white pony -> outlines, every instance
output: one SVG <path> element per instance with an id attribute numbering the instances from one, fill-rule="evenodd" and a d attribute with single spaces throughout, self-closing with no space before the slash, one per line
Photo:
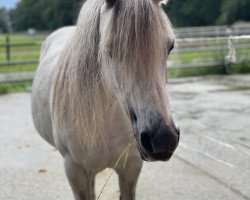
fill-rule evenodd
<path id="1" fill-rule="evenodd" d="M 167 17 L 161 10 L 159 0 L 88 0 L 82 8 L 76 27 L 69 27 L 58 30 L 48 37 L 42 47 L 40 63 L 33 83 L 32 102 L 32 109 L 35 127 L 39 133 L 45 140 L 58 149 L 65 161 L 65 170 L 76 200 L 95 200 L 94 185 L 95 175 L 106 168 L 112 168 L 123 151 L 134 137 L 138 148 L 133 148 L 128 157 L 126 168 L 119 164 L 115 169 L 119 176 L 119 180 L 122 200 L 135 200 L 135 187 L 142 165 L 142 159 L 148 161 L 164 161 L 169 160 L 178 145 L 179 137 L 179 131 L 174 124 L 170 113 L 166 89 L 166 64 L 167 56 L 173 47 L 174 43 L 174 35 Z"/>

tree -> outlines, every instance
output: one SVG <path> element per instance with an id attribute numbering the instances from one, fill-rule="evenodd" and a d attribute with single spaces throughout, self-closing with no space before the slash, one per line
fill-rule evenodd
<path id="1" fill-rule="evenodd" d="M 250 21 L 250 0 L 209 0 L 205 1 L 197 0 L 169 0 L 168 4 L 162 6 L 164 10 L 167 14 L 175 27 L 188 26 L 205 26 L 221 24 L 226 24 L 230 25 L 238 21 Z M 62 26 L 71 25 L 75 23 L 80 9 L 84 0 L 21 0 L 17 5 L 16 9 L 10 11 L 11 18 L 14 30 L 26 30 L 29 28 L 34 28 L 40 30 L 52 30 Z M 4 26 L 0 24 L 2 30 Z M 6 12 L 5 10 L 0 12 Z"/>
<path id="2" fill-rule="evenodd" d="M 229 25 L 233 24 L 238 21 L 250 21 L 250 0 L 209 0 L 205 1 L 197 0 L 169 0 L 169 3 L 167 5 L 163 5 L 163 9 L 168 15 L 171 21 L 176 27 L 183 26 L 203 26 L 223 24 Z"/>
<path id="3" fill-rule="evenodd" d="M 11 30 L 11 24 L 8 11 L 4 8 L 0 8 L 0 32 L 5 32 L 3 33 L 10 32 Z"/>
<path id="4" fill-rule="evenodd" d="M 178 27 L 183 26 L 200 26 L 213 25 L 220 14 L 220 8 L 221 0 L 209 0 L 205 1 L 197 0 L 170 0 L 167 5 L 163 5 L 163 10 L 166 12 L 174 26 Z"/>
<path id="5" fill-rule="evenodd" d="M 50 30 L 55 29 L 62 26 L 74 24 L 81 6 L 82 2 L 81 0 L 52 0 L 54 1 L 48 0 L 21 0 L 17 5 L 16 9 L 11 11 L 11 18 L 13 22 L 13 26 L 15 30 L 25 30 L 29 28 L 34 28 L 40 30 L 45 30 L 43 29 Z"/>
<path id="6" fill-rule="evenodd" d="M 250 1 L 248 0 L 223 0 L 221 6 L 221 14 L 218 19 L 217 22 L 217 24 L 225 24 L 230 25 L 238 21 L 250 21 Z"/>

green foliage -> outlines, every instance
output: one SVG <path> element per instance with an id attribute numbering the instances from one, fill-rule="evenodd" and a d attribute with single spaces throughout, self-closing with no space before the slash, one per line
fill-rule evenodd
<path id="1" fill-rule="evenodd" d="M 9 23 L 9 15 L 8 11 L 4 8 L 0 8 L 0 33 L 3 32 L 5 33 L 8 32 L 9 27 L 7 26 L 9 26 L 8 21 Z"/>
<path id="2" fill-rule="evenodd" d="M 209 0 L 205 1 L 197 0 L 169 0 L 168 4 L 162 6 L 164 11 L 167 13 L 171 21 L 175 27 L 190 26 L 205 26 L 221 24 L 232 24 L 238 21 L 250 21 L 250 0 Z M 29 28 L 34 28 L 40 30 L 52 30 L 62 26 L 70 25 L 74 24 L 77 18 L 79 11 L 84 0 L 21 0 L 18 4 L 16 9 L 10 11 L 10 13 L 14 30 L 26 30 Z M 0 31 L 6 31 L 6 30 L 0 20 Z M 0 9 L 0 13 L 6 13 L 6 10 Z"/>
<path id="3" fill-rule="evenodd" d="M 172 68 L 168 69 L 168 77 L 171 78 L 182 77 L 199 76 L 211 75 L 220 74 L 225 74 L 225 71 L 224 66 L 219 66 L 215 67 L 191 67 L 179 69 Z"/>
<path id="4" fill-rule="evenodd" d="M 70 25 L 74 24 L 81 6 L 82 2 L 81 0 L 52 0 L 54 1 L 48 0 L 21 0 L 18 4 L 16 9 L 15 9 L 10 12 L 14 30 L 26 30 L 29 28 L 34 28 L 40 30 L 52 30 L 62 26 Z"/>
<path id="5" fill-rule="evenodd" d="M 230 25 L 234 23 L 236 21 L 250 21 L 250 1 L 248 0 L 222 0 L 221 9 L 221 14 L 218 19 L 217 22 L 219 24 L 225 24 Z"/>
<path id="6" fill-rule="evenodd" d="M 27 88 L 31 87 L 32 83 L 31 81 L 26 81 L 28 82 L 11 83 L 0 83 L 0 95 L 1 95 L 9 93 L 23 92 L 27 91 Z"/>
<path id="7" fill-rule="evenodd" d="M 205 26 L 221 24 L 226 24 L 230 25 L 240 20 L 245 21 L 250 21 L 250 0 L 209 0 L 205 1 L 197 0 L 169 0 L 169 3 L 166 5 L 162 5 L 163 9 L 167 14 L 175 27 L 188 26 Z"/>
<path id="8" fill-rule="evenodd" d="M 170 0 L 168 4 L 163 6 L 164 11 L 167 13 L 170 19 L 175 26 L 192 26 L 209 25 L 213 24 L 213 23 L 217 18 L 220 12 L 220 1 L 222 0 L 210 0 L 206 1 L 196 0 Z"/>

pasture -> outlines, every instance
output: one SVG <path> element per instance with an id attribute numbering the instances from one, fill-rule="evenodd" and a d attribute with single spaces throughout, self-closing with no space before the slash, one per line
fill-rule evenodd
<path id="1" fill-rule="evenodd" d="M 249 58 L 250 52 L 249 43 L 250 45 L 250 39 L 245 39 L 237 40 L 237 44 L 239 48 L 236 52 L 237 63 L 231 63 L 228 67 L 230 71 L 226 71 L 225 64 L 225 58 L 229 52 L 227 45 L 228 41 L 227 37 L 223 39 L 201 38 L 198 40 L 193 41 L 189 39 L 183 39 L 177 40 L 175 50 L 170 54 L 168 67 L 169 66 L 168 74 L 169 78 L 191 76 L 196 76 L 212 74 L 241 73 L 250 73 L 250 62 Z M 27 76 L 27 78 L 20 78 L 25 76 L 26 72 L 35 71 L 39 57 L 40 46 L 42 42 L 46 37 L 47 34 L 34 35 L 20 34 L 10 34 L 10 61 L 7 63 L 6 42 L 6 35 L 0 35 L 0 78 L 3 77 L 0 86 L 0 94 L 3 94 L 13 92 L 20 92 L 25 91 L 27 87 L 31 86 L 31 82 L 32 76 Z M 10 81 L 9 74 L 12 73 L 17 73 L 16 81 Z"/>
<path id="2" fill-rule="evenodd" d="M 169 78 L 178 77 L 199 75 L 214 74 L 237 73 L 246 73 L 250 72 L 250 62 L 249 58 L 250 52 L 250 37 L 238 37 L 232 38 L 232 46 L 235 50 L 235 62 L 228 64 L 226 58 L 230 52 L 229 43 L 229 39 L 226 35 L 220 36 L 222 32 L 218 32 L 218 35 L 205 35 L 206 32 L 202 32 L 194 33 L 190 30 L 185 32 L 181 29 L 175 32 L 182 38 L 176 39 L 175 49 L 170 55 L 168 62 L 169 70 Z M 7 55 L 7 50 L 6 35 L 0 35 L 0 73 L 4 73 L 24 71 L 33 71 L 36 69 L 39 57 L 39 53 L 42 42 L 49 33 L 43 33 L 41 34 L 32 35 L 24 34 L 11 34 L 9 37 L 9 59 Z M 228 71 L 226 71 L 225 67 L 229 67 Z M 191 31 L 193 35 L 189 35 Z"/>
<path id="3" fill-rule="evenodd" d="M 34 64 L 29 64 L 28 65 L 28 61 L 33 60 L 38 61 L 39 57 L 40 47 L 42 42 L 45 38 L 47 36 L 43 35 L 38 35 L 16 34 L 10 34 L 9 37 L 9 43 L 10 47 L 9 56 L 9 60 L 8 58 L 7 45 L 8 45 L 6 41 L 7 36 L 5 35 L 0 35 L 0 61 L 1 65 L 0 69 L 0 73 L 18 71 L 24 71 L 35 70 L 37 65 L 36 63 Z M 9 62 L 17 62 L 17 64 L 9 65 L 8 61 Z M 25 64 L 25 60 L 26 62 L 27 64 Z"/>
<path id="4" fill-rule="evenodd" d="M 219 74 L 250 73 L 250 37 L 238 39 L 234 39 L 233 42 L 236 50 L 235 55 L 236 59 L 236 63 L 227 63 L 226 58 L 229 53 L 228 42 L 228 38 L 219 36 L 214 37 L 214 35 L 205 37 L 199 31 L 197 38 L 198 39 L 186 38 L 177 39 L 174 51 L 170 55 L 168 62 L 168 77 L 171 78 L 178 77 L 197 76 L 213 74 Z M 32 35 L 22 34 L 10 34 L 10 60 L 7 62 L 6 35 L 0 35 L 0 94 L 4 94 L 14 92 L 22 92 L 26 90 L 26 88 L 31 86 L 33 74 L 29 72 L 34 72 L 37 66 L 39 57 L 40 47 L 43 41 L 49 33 L 45 33 L 41 34 Z M 184 33 L 183 29 L 178 31 L 181 37 L 188 36 L 189 31 Z M 196 35 L 189 35 L 193 37 Z"/>
<path id="5" fill-rule="evenodd" d="M 172 79 L 169 84 L 170 101 L 174 114 L 181 129 L 181 140 L 178 148 L 173 158 L 167 163 L 145 163 L 138 183 L 137 196 L 139 200 L 164 200 L 168 199 L 185 200 L 208 200 L 212 199 L 245 200 L 250 198 L 249 182 L 250 173 L 249 169 L 250 161 L 249 110 L 250 104 L 249 100 L 250 94 L 249 84 L 250 80 L 250 75 L 212 76 L 204 78 L 190 78 Z M 30 199 L 44 200 L 42 199 L 65 200 L 73 199 L 63 168 L 63 160 L 56 150 L 44 142 L 36 132 L 33 126 L 30 114 L 30 93 L 0 95 L 0 122 L 1 126 L 0 133 L 0 185 L 1 189 L 0 198 L 7 200 Z M 118 199 L 117 177 L 114 173 L 102 197 L 103 200 Z M 109 174 L 109 169 L 97 175 L 97 195 Z"/>
<path id="6" fill-rule="evenodd" d="M 26 72 L 35 71 L 36 69 L 39 57 L 40 48 L 42 41 L 46 38 L 46 34 L 35 35 L 19 34 L 10 34 L 9 38 L 10 44 L 10 50 L 9 63 L 7 60 L 6 39 L 6 35 L 0 35 L 0 78 L 2 78 L 2 82 L 0 84 L 0 94 L 10 93 L 15 92 L 22 92 L 26 90 L 26 88 L 31 86 L 32 82 L 30 77 L 27 78 L 30 80 L 23 80 L 15 82 L 3 81 L 10 78 L 8 77 L 6 78 L 7 75 L 14 73 L 16 73 L 19 79 L 21 78 L 20 72 Z M 33 63 L 29 63 L 29 61 L 33 61 Z"/>

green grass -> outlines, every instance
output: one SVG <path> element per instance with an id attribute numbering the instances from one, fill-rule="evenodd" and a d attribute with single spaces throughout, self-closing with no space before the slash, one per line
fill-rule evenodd
<path id="1" fill-rule="evenodd" d="M 0 67 L 0 73 L 16 72 L 21 71 L 35 71 L 37 67 L 37 64 L 30 64 L 28 65 L 24 65 L 8 66 L 4 66 Z"/>
<path id="2" fill-rule="evenodd" d="M 38 61 L 39 59 L 40 45 L 38 44 L 41 44 L 45 37 L 46 36 L 42 36 L 38 35 L 32 36 L 21 34 L 11 34 L 10 37 L 10 42 L 11 44 L 30 43 L 36 43 L 36 45 L 30 46 L 12 46 L 10 49 L 11 54 L 10 55 L 10 61 L 15 62 L 15 61 L 36 60 Z M 8 65 L 0 66 L 0 73 L 14 72 L 21 71 L 31 71 L 36 69 L 37 65 L 38 64 L 25 64 L 27 65 L 21 64 L 23 65 L 11 65 L 13 66 Z M 1 63 L 6 62 L 7 58 L 6 53 L 6 48 L 4 47 L 0 47 L 0 61 Z M 4 44 L 6 40 L 6 36 L 1 34 L 0 39 L 0 44 Z"/>
<path id="3" fill-rule="evenodd" d="M 11 43 L 19 43 L 36 42 L 43 41 L 46 36 L 44 35 L 35 35 L 19 34 L 10 34 L 9 36 Z M 6 41 L 6 35 L 4 34 L 2 35 L 1 35 L 0 39 L 0 43 L 5 43 Z"/>
<path id="4" fill-rule="evenodd" d="M 225 53 L 223 52 L 213 52 L 209 51 L 207 52 L 197 52 L 179 53 L 175 53 L 170 55 L 169 60 L 170 61 L 174 61 L 175 63 L 182 64 L 196 62 L 200 60 L 202 62 L 211 62 L 224 60 L 222 59 L 225 58 Z"/>
<path id="5" fill-rule="evenodd" d="M 10 61 L 14 61 L 27 60 L 38 60 L 39 58 L 39 53 L 38 51 L 36 52 L 30 52 L 33 54 L 28 54 L 16 53 L 18 54 L 13 53 L 12 52 L 11 57 Z M 5 62 L 6 60 L 6 55 L 4 55 L 0 53 L 0 59 L 2 63 L 2 61 Z"/>
<path id="6" fill-rule="evenodd" d="M 194 52 L 180 53 L 176 53 L 170 54 L 169 59 L 169 60 L 179 64 L 190 63 L 199 61 L 204 62 L 220 62 L 224 61 L 225 57 L 228 55 L 228 51 L 205 51 L 201 52 Z M 237 49 L 236 52 L 236 56 L 237 60 L 249 60 L 249 64 L 250 62 L 250 56 L 249 58 L 250 53 L 250 49 Z"/>
<path id="7" fill-rule="evenodd" d="M 29 82 L 25 82 L 11 83 L 0 83 L 0 95 L 11 93 L 26 92 L 28 87 L 31 87 L 32 83 L 31 81 L 27 81 Z"/>
<path id="8" fill-rule="evenodd" d="M 26 46 L 15 46 L 11 47 L 11 61 L 30 60 L 39 60 L 40 45 L 45 38 L 45 35 L 36 35 L 32 36 L 23 34 L 10 34 L 10 40 L 11 44 L 29 43 L 33 43 L 36 45 Z M 190 67 L 194 63 L 221 62 L 222 64 L 224 60 L 228 53 L 228 50 L 221 51 L 206 51 L 198 52 L 176 53 L 172 53 L 169 58 L 169 60 L 174 66 L 178 66 L 178 64 L 188 64 Z M 179 69 L 169 68 L 168 73 L 169 78 L 179 77 L 196 76 L 212 74 L 224 74 L 226 73 L 225 69 L 222 65 L 221 67 L 192 67 Z M 228 68 L 227 72 L 232 73 L 250 73 L 250 49 L 237 49 L 236 53 L 237 61 L 243 64 L 231 64 Z M 25 92 L 27 87 L 31 86 L 31 82 L 24 82 L 22 83 L 16 83 L 0 84 L 0 94 L 4 94 L 12 92 Z M 187 40 L 182 42 L 181 46 L 185 47 L 192 46 L 205 46 L 209 47 L 218 45 L 222 45 L 227 46 L 228 39 L 219 41 L 217 40 L 195 41 L 191 42 Z M 31 71 L 36 70 L 37 64 L 28 64 L 26 65 L 4 66 L 0 66 L 0 73 L 4 73 L 22 71 Z M 0 62 L 6 62 L 6 51 L 5 47 L 0 47 Z M 236 42 L 238 45 L 243 44 L 250 44 L 250 40 L 240 40 Z M 0 45 L 6 42 L 6 35 L 0 35 Z"/>
<path id="9" fill-rule="evenodd" d="M 188 68 L 176 69 L 170 68 L 168 71 L 168 77 L 171 78 L 185 77 L 196 76 L 210 75 L 215 74 L 225 74 L 225 71 L 223 67 L 196 67 L 194 68 L 190 67 Z"/>
<path id="10" fill-rule="evenodd" d="M 233 64 L 229 65 L 228 69 L 228 73 L 233 74 L 237 73 L 238 74 L 243 74 L 250 73 L 250 64 L 248 63 L 243 63 L 239 64 Z"/>
<path id="11" fill-rule="evenodd" d="M 212 75 L 221 74 L 243 74 L 250 73 L 250 64 L 248 63 L 245 63 L 241 64 L 230 64 L 226 70 L 225 66 L 207 67 L 193 67 L 178 69 L 174 69 L 172 68 L 168 69 L 168 77 L 171 78 L 185 77 L 196 76 Z"/>
<path id="12" fill-rule="evenodd" d="M 12 36 L 9 38 L 11 38 L 10 41 L 11 44 L 30 43 L 35 43 L 28 46 L 11 46 L 10 49 L 10 59 L 11 61 L 24 60 L 38 60 L 39 57 L 40 47 L 41 42 L 42 44 L 43 38 L 37 37 L 33 37 L 29 38 L 26 36 L 21 36 L 17 35 L 16 37 Z M 6 48 L 4 47 L 0 47 L 0 62 L 5 62 L 7 59 L 6 52 Z M 5 44 L 4 37 L 0 37 L 0 44 Z"/>

